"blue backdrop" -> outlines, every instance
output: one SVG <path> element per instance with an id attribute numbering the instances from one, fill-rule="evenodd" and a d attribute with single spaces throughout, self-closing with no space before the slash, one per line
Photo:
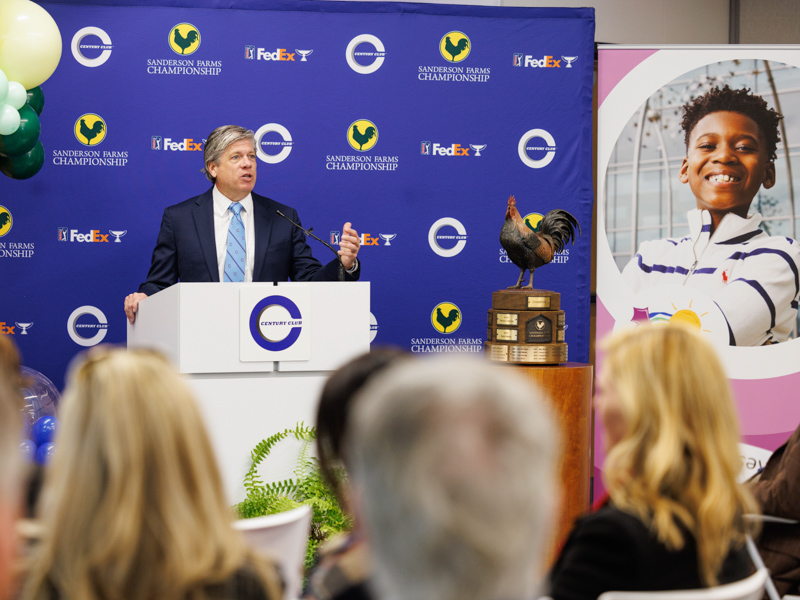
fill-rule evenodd
<path id="1" fill-rule="evenodd" d="M 60 67 L 42 87 L 45 97 L 41 138 L 45 151 L 44 169 L 27 181 L 0 179 L 0 203 L 13 217 L 13 226 L 0 240 L 0 264 L 4 285 L 0 309 L 0 329 L 14 336 L 27 365 L 44 373 L 61 388 L 67 362 L 85 346 L 97 342 L 125 343 L 123 299 L 145 279 L 164 207 L 206 191 L 210 185 L 201 173 L 203 140 L 217 125 L 237 123 L 260 133 L 257 192 L 297 208 L 305 226 L 329 241 L 348 219 L 362 236 L 362 278 L 371 281 L 375 344 L 395 343 L 418 352 L 481 351 L 492 292 L 514 284 L 520 271 L 506 260 L 498 240 L 509 195 L 515 195 L 521 215 L 559 208 L 571 211 L 583 226 L 583 237 L 534 277 L 534 287 L 561 291 L 571 361 L 588 362 L 592 181 L 592 88 L 594 15 L 592 9 L 537 9 L 343 2 L 281 2 L 260 10 L 226 8 L 228 2 L 210 2 L 211 8 L 117 6 L 111 0 L 99 5 L 42 4 L 57 22 L 64 42 Z M 444 334 L 431 317 L 438 305 L 450 311 L 454 305 L 462 317 Z M 327 263 L 329 251 L 311 241 L 316 256 Z M 364 142 L 368 126 L 376 133 Z"/>

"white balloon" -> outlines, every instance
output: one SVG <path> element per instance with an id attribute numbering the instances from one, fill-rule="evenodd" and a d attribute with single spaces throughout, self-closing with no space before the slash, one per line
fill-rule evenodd
<path id="1" fill-rule="evenodd" d="M 19 111 L 25 104 L 27 100 L 27 92 L 21 83 L 14 81 L 9 81 L 7 88 L 7 96 L 5 100 L 6 104 L 10 105 Z"/>
<path id="2" fill-rule="evenodd" d="M 3 104 L 0 108 L 0 135 L 9 135 L 15 133 L 19 128 L 21 119 L 18 110 L 7 104 Z"/>
<path id="3" fill-rule="evenodd" d="M 44 8 L 29 0 L 0 0 L 0 68 L 10 80 L 20 82 L 27 90 L 41 85 L 54 72 L 60 60 L 62 49 L 62 41 L 59 29 L 52 17 Z"/>
<path id="4" fill-rule="evenodd" d="M 5 102 L 8 91 L 8 86 L 9 82 L 4 72 L 0 69 L 0 105 L 4 104 Z"/>

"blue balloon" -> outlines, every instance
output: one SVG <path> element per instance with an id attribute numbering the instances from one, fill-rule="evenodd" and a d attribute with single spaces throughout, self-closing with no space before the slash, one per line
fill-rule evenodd
<path id="1" fill-rule="evenodd" d="M 32 439 L 39 447 L 49 442 L 52 442 L 58 423 L 57 418 L 47 415 L 38 419 L 34 424 L 32 428 Z"/>
<path id="2" fill-rule="evenodd" d="M 32 462 L 35 458 L 37 450 L 36 445 L 34 442 L 28 439 L 23 439 L 20 444 L 19 449 L 20 453 L 27 459 Z"/>
<path id="3" fill-rule="evenodd" d="M 39 464 L 44 465 L 48 463 L 51 458 L 55 450 L 55 445 L 51 442 L 47 442 L 39 447 L 36 453 L 36 460 Z"/>

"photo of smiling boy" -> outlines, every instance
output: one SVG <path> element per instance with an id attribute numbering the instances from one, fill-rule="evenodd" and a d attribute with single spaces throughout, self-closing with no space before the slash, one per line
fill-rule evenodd
<path id="1" fill-rule="evenodd" d="M 770 190 L 776 183 L 775 161 L 781 115 L 748 89 L 732 89 L 726 86 L 712 90 L 684 105 L 681 126 L 685 134 L 686 154 L 679 171 L 680 182 L 689 184 L 698 208 L 688 212 L 689 235 L 682 238 L 658 239 L 642 243 L 622 274 L 634 293 L 659 285 L 687 286 L 702 291 L 712 299 L 727 321 L 730 345 L 753 346 L 786 341 L 794 329 L 800 291 L 800 245 L 790 238 L 770 235 L 759 228 L 762 218 L 758 213 L 747 216 L 751 204 L 761 187 Z"/>

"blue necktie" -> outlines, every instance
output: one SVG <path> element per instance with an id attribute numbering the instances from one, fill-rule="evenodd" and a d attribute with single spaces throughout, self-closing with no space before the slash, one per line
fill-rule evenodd
<path id="1" fill-rule="evenodd" d="M 240 215 L 243 206 L 238 202 L 232 202 L 229 208 L 233 213 L 229 227 L 226 245 L 226 253 L 224 273 L 224 281 L 229 282 L 244 282 L 244 278 L 246 262 L 246 241 L 244 225 Z"/>

